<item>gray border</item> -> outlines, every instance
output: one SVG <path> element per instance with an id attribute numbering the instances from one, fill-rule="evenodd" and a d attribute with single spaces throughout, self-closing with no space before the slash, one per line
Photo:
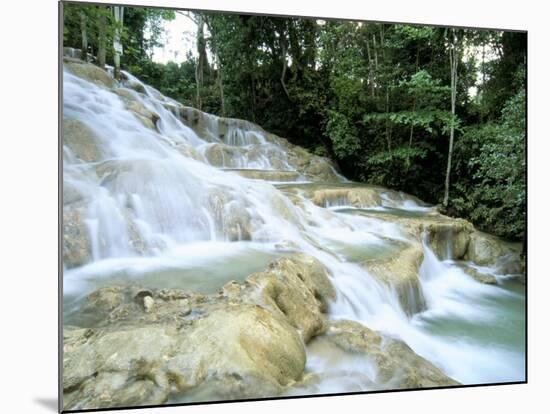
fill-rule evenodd
<path id="1" fill-rule="evenodd" d="M 63 136 L 62 132 L 63 112 L 63 42 L 63 31 L 64 27 L 63 10 L 63 2 L 59 0 L 58 7 L 58 87 L 58 187 L 58 412 L 62 412 L 63 408 L 63 328 L 64 324 L 63 317 L 63 238 Z"/>

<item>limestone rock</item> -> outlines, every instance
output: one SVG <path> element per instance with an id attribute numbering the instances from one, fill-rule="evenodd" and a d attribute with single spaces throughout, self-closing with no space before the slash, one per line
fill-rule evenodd
<path id="1" fill-rule="evenodd" d="M 91 329 L 66 329 L 64 333 L 63 382 L 65 409 L 80 409 L 114 407 L 126 405 L 163 404 L 170 394 L 183 392 L 213 383 L 217 384 L 214 399 L 255 397 L 280 394 L 284 388 L 300 377 L 305 365 L 305 351 L 298 333 L 285 320 L 256 305 L 219 303 L 218 307 L 203 316 L 178 325 L 175 321 L 181 318 L 181 314 L 174 314 L 172 319 L 168 318 L 153 319 L 152 313 L 158 312 L 156 306 L 151 310 L 146 323 L 139 319 L 130 319 L 124 322 Z M 177 307 L 181 300 L 177 298 L 172 306 Z"/>
<path id="2" fill-rule="evenodd" d="M 464 219 L 458 219 L 452 218 L 436 213 L 431 213 L 424 216 L 416 217 L 405 217 L 382 213 L 371 216 L 387 221 L 396 223 L 402 226 L 411 238 L 419 242 L 426 240 L 430 247 L 440 259 L 461 259 L 466 255 L 470 239 L 470 235 L 474 230 L 473 225 Z"/>
<path id="3" fill-rule="evenodd" d="M 335 298 L 335 292 L 323 266 L 315 258 L 302 254 L 296 254 L 289 257 L 285 257 L 271 263 L 267 271 L 250 275 L 246 280 L 246 284 L 256 288 L 251 295 L 253 301 L 258 293 L 259 299 L 273 311 L 286 318 L 295 328 L 299 330 L 305 342 L 309 341 L 312 337 L 323 332 L 325 328 L 325 317 L 321 314 L 327 310 L 329 301 Z"/>
<path id="4" fill-rule="evenodd" d="M 288 181 L 297 181 L 300 175 L 297 171 L 269 170 L 263 170 L 244 169 L 240 170 L 228 170 L 246 178 L 262 180 L 283 182 Z"/>
<path id="5" fill-rule="evenodd" d="M 114 79 L 104 70 L 94 65 L 83 61 L 79 61 L 64 59 L 64 65 L 75 75 L 86 80 L 94 83 L 100 85 L 110 88 L 114 87 Z"/>
<path id="6" fill-rule="evenodd" d="M 208 162 L 212 165 L 218 167 L 225 167 L 230 168 L 239 167 L 240 165 L 239 159 L 245 156 L 246 149 L 241 148 L 228 146 L 228 145 L 216 143 L 211 145 L 206 148 L 204 155 Z"/>
<path id="7" fill-rule="evenodd" d="M 471 263 L 463 261 L 455 261 L 456 265 L 458 266 L 468 275 L 479 282 L 485 284 L 495 285 L 498 283 L 496 277 L 492 275 L 482 272 L 471 266 Z"/>
<path id="8" fill-rule="evenodd" d="M 317 206 L 326 207 L 334 205 L 351 205 L 357 207 L 367 207 L 380 206 L 382 203 L 379 193 L 374 189 L 365 187 L 359 187 L 355 188 L 339 188 L 320 190 L 314 191 L 312 200 Z"/>
<path id="9" fill-rule="evenodd" d="M 288 170 L 289 168 L 287 161 L 287 154 L 280 148 L 271 144 L 261 143 L 259 144 L 255 144 L 247 145 L 246 150 L 246 154 L 247 164 L 255 163 L 260 165 L 264 165 L 266 158 L 269 163 L 269 170 L 264 170 L 268 175 L 270 171 L 275 174 L 274 170 Z"/>
<path id="10" fill-rule="evenodd" d="M 495 273 L 503 275 L 525 275 L 525 257 L 521 257 L 519 245 L 515 250 L 509 253 L 506 253 L 498 258 L 497 259 L 494 265 L 495 267 Z M 514 246 L 511 247 L 513 250 Z"/>
<path id="11" fill-rule="evenodd" d="M 331 323 L 327 331 L 326 336 L 330 341 L 346 351 L 369 353 L 380 347 L 382 340 L 379 334 L 364 326 L 357 322 L 343 320 L 339 320 Z"/>
<path id="12" fill-rule="evenodd" d="M 222 228 L 225 236 L 229 241 L 250 240 L 252 231 L 251 216 L 245 208 L 243 208 L 242 204 L 237 202 L 231 202 L 225 206 L 224 211 Z"/>
<path id="13" fill-rule="evenodd" d="M 124 84 L 127 88 L 131 89 L 139 93 L 146 94 L 146 90 L 143 84 L 135 81 L 125 81 Z"/>
<path id="14" fill-rule="evenodd" d="M 334 167 L 328 159 L 316 156 L 314 156 L 310 162 L 304 167 L 303 172 L 304 175 L 313 181 L 330 182 L 336 182 L 341 181 L 341 178 L 337 175 Z"/>
<path id="15" fill-rule="evenodd" d="M 404 245 L 404 248 L 392 256 L 380 259 L 367 260 L 361 265 L 370 272 L 369 273 L 388 286 L 395 290 L 402 308 L 409 316 L 425 310 L 426 306 L 419 279 L 418 274 L 424 255 L 422 246 L 418 243 Z"/>
<path id="16" fill-rule="evenodd" d="M 325 336 L 320 337 L 315 340 L 328 340 L 346 351 L 363 354 L 375 362 L 378 369 L 376 382 L 384 384 L 384 389 L 397 389 L 433 387 L 459 385 L 459 383 L 445 375 L 441 370 L 425 359 L 415 353 L 410 347 L 400 340 L 382 336 L 356 322 L 348 321 L 338 321 L 332 323 Z"/>
<path id="17" fill-rule="evenodd" d="M 99 161 L 101 157 L 101 152 L 97 142 L 97 138 L 91 129 L 84 123 L 78 120 L 63 118 L 63 144 L 68 147 L 75 156 L 84 161 L 89 162 Z"/>
<path id="18" fill-rule="evenodd" d="M 130 89 L 122 87 L 116 87 L 111 90 L 122 98 L 124 102 L 131 101 L 137 101 L 137 99 L 133 92 Z"/>
<path id="19" fill-rule="evenodd" d="M 291 144 L 283 138 L 275 137 L 273 140 L 286 149 L 288 154 L 288 163 L 307 178 L 309 180 L 316 182 L 338 182 L 343 180 L 337 174 L 333 164 L 329 159 L 317 156 L 312 154 L 303 148 Z"/>
<path id="20" fill-rule="evenodd" d="M 495 264 L 498 259 L 503 256 L 515 252 L 515 250 L 512 245 L 505 242 L 494 236 L 477 231 L 471 234 L 467 252 L 466 259 L 474 262 L 477 264 L 482 266 Z"/>
<path id="21" fill-rule="evenodd" d="M 437 222 L 431 223 L 425 227 L 429 234 L 428 239 L 431 247 L 439 258 L 444 259 L 458 259 L 463 258 L 466 253 L 469 244 L 472 227 L 470 223 L 465 220 L 456 219 L 445 222 Z"/>
<path id="22" fill-rule="evenodd" d="M 241 292 L 241 287 L 235 280 L 229 282 L 224 285 L 220 292 L 220 294 L 230 299 L 238 298 L 240 296 Z"/>
<path id="23" fill-rule="evenodd" d="M 162 362 L 172 351 L 177 342 L 174 329 L 163 326 L 145 326 L 114 330 L 99 330 L 85 329 L 64 333 L 63 381 L 64 395 L 64 409 L 78 409 L 115 407 L 127 405 L 160 404 L 165 401 L 170 391 L 167 375 L 162 372 Z"/>
<path id="24" fill-rule="evenodd" d="M 160 119 L 159 115 L 153 112 L 148 109 L 138 101 L 128 101 L 126 105 L 127 109 L 134 113 L 141 121 L 146 127 L 152 129 L 156 129 L 156 122 Z"/>
<path id="25" fill-rule="evenodd" d="M 209 142 L 220 142 L 227 130 L 227 122 L 224 122 L 225 118 L 221 118 L 202 112 L 195 108 L 183 106 L 178 106 L 167 104 L 171 106 L 171 108 L 169 108 L 184 124 L 190 128 L 201 138 Z"/>
<path id="26" fill-rule="evenodd" d="M 179 144 L 175 147 L 179 153 L 186 157 L 191 158 L 197 161 L 204 162 L 206 162 L 206 160 L 203 154 L 202 154 L 193 147 L 183 144 Z"/>
<path id="27" fill-rule="evenodd" d="M 462 219 L 455 219 L 440 215 L 431 215 L 426 217 L 416 218 L 409 218 L 401 220 L 410 233 L 414 235 L 418 240 L 422 240 L 425 234 L 427 235 L 427 241 L 434 253 L 441 259 L 459 259 L 463 258 L 467 250 L 469 242 L 469 236 L 473 229 L 472 224 Z"/>
<path id="28" fill-rule="evenodd" d="M 245 200 L 241 199 L 236 199 L 233 194 L 222 188 L 216 188 L 210 192 L 207 198 L 206 203 L 209 210 L 212 214 L 216 224 L 216 228 L 221 230 L 225 239 L 229 241 L 250 240 L 252 236 L 253 229 L 252 218 L 246 207 Z"/>

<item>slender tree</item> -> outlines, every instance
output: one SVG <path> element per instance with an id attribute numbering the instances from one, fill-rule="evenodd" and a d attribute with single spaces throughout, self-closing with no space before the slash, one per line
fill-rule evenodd
<path id="1" fill-rule="evenodd" d="M 82 10 L 81 12 L 80 10 L 80 25 L 82 40 L 82 47 L 81 45 L 82 54 L 81 58 L 85 61 L 88 61 L 88 44 L 87 21 L 87 17 L 86 13 Z"/>
<path id="2" fill-rule="evenodd" d="M 105 13 L 100 12 L 99 19 L 98 35 L 97 62 L 100 68 L 104 69 L 106 62 L 106 45 L 107 41 L 106 36 L 107 36 L 106 32 L 107 28 L 107 17 Z"/>
<path id="3" fill-rule="evenodd" d="M 451 97 L 451 120 L 448 152 L 443 203 L 444 208 L 448 208 L 450 183 L 450 178 L 452 163 L 452 155 L 454 142 L 455 126 L 456 101 L 458 72 L 458 62 L 461 55 L 459 41 L 457 36 L 456 29 L 450 29 L 449 44 L 450 79 Z"/>
<path id="4" fill-rule="evenodd" d="M 113 40 L 114 58 L 114 75 L 115 79 L 120 80 L 120 58 L 123 52 L 123 49 L 121 39 L 121 34 L 123 22 L 124 12 L 124 7 L 120 6 L 113 6 L 113 12 L 115 20 L 115 24 Z"/>

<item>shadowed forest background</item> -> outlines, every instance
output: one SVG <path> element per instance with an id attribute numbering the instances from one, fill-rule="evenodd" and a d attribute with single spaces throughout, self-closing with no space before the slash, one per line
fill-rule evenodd
<path id="1" fill-rule="evenodd" d="M 64 3 L 64 46 L 87 50 L 87 59 L 103 67 L 108 64 L 127 71 L 182 103 L 216 115 L 247 119 L 317 154 L 331 158 L 345 176 L 351 179 L 401 190 L 442 207 L 447 214 L 468 219 L 481 229 L 506 238 L 520 240 L 524 237 L 526 206 L 525 146 L 526 138 L 526 34 L 513 32 L 284 17 L 272 17 Z M 153 61 L 153 49 L 163 46 L 163 23 L 175 18 L 177 13 L 187 16 L 196 26 L 196 51 L 188 54 L 182 63 L 169 62 L 164 64 Z M 115 61 L 117 45 L 121 46 L 120 63 Z"/>

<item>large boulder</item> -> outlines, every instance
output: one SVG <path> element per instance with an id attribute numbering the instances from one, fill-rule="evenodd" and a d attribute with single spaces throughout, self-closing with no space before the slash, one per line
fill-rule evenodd
<path id="1" fill-rule="evenodd" d="M 87 162 L 95 162 L 101 160 L 101 153 L 96 136 L 92 130 L 83 122 L 75 119 L 71 119 L 63 118 L 63 142 L 64 146 L 68 147 L 73 154 L 74 155 L 81 160 Z"/>
<path id="2" fill-rule="evenodd" d="M 418 243 L 411 244 L 404 244 L 403 248 L 391 256 L 380 259 L 373 259 L 363 262 L 362 265 L 369 273 L 396 292 L 399 301 L 402 308 L 409 316 L 427 309 L 418 275 L 420 266 L 424 256 L 422 246 Z"/>
<path id="3" fill-rule="evenodd" d="M 305 350 L 298 332 L 283 318 L 258 305 L 228 300 L 224 296 L 208 297 L 175 289 L 150 290 L 137 287 L 113 287 L 100 289 L 89 296 L 83 311 L 90 328 L 65 328 L 64 335 L 63 380 L 65 409 L 87 409 L 165 403 L 169 395 L 195 395 L 210 389 L 209 399 L 249 398 L 279 395 L 285 388 L 300 378 L 305 366 Z"/>
<path id="4" fill-rule="evenodd" d="M 246 280 L 246 284 L 249 288 L 246 294 L 251 301 L 262 303 L 275 313 L 285 318 L 301 333 L 303 339 L 306 343 L 314 336 L 324 332 L 326 325 L 326 317 L 322 314 L 328 310 L 329 302 L 335 298 L 335 292 L 325 269 L 317 260 L 304 254 L 295 254 L 277 260 L 271 263 L 266 271 L 250 275 Z"/>
<path id="5" fill-rule="evenodd" d="M 294 328 L 283 318 L 258 305 L 231 304 L 213 312 L 195 323 L 191 335 L 185 335 L 180 346 L 187 351 L 186 355 L 180 354 L 170 364 L 184 375 L 188 372 L 198 368 L 200 370 L 187 378 L 198 380 L 213 376 L 221 380 L 233 378 L 234 380 L 252 385 L 256 382 L 256 387 L 243 387 L 244 395 L 250 397 L 258 393 L 275 395 L 281 392 L 283 386 L 287 386 L 300 377 L 304 369 L 306 357 L 304 347 L 300 337 Z M 230 397 L 229 393 L 224 397 Z M 218 391 L 223 393 L 223 389 Z"/>
<path id="6" fill-rule="evenodd" d="M 390 337 L 385 337 L 356 322 L 348 321 L 333 322 L 325 335 L 314 340 L 329 341 L 346 351 L 354 353 L 363 354 L 375 363 L 377 368 L 376 383 L 383 384 L 385 389 L 396 389 L 419 388 L 461 385 L 456 381 L 444 374 L 441 370 L 425 359 L 415 353 L 408 345 L 401 341 Z"/>
<path id="7" fill-rule="evenodd" d="M 81 61 L 77 61 L 73 59 L 64 58 L 64 66 L 68 68 L 70 72 L 77 76 L 95 84 L 111 88 L 114 86 L 114 80 L 105 70 L 98 67 L 92 64 Z"/>
<path id="8" fill-rule="evenodd" d="M 466 256 L 465 258 L 472 261 L 477 264 L 483 266 L 490 265 L 494 265 L 500 257 L 510 254 L 518 253 L 518 260 L 519 258 L 519 253 L 518 249 L 514 249 L 513 245 L 503 241 L 497 237 L 478 231 L 476 231 L 471 234 Z"/>

